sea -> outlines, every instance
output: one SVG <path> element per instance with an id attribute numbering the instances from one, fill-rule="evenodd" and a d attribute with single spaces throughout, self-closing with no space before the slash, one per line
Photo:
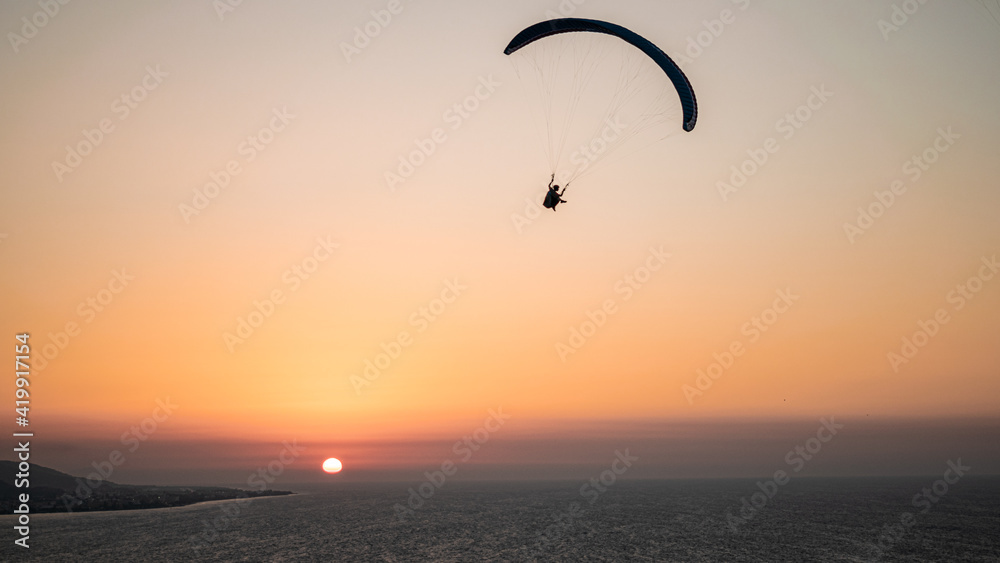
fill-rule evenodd
<path id="1" fill-rule="evenodd" d="M 885 561 L 1000 562 L 1000 478 L 966 476 L 950 485 L 931 477 L 830 479 L 802 478 L 781 485 L 759 480 L 700 480 L 620 481 L 606 486 L 598 482 L 450 482 L 418 491 L 412 483 L 346 484 L 289 496 L 239 501 L 218 501 L 176 508 L 30 516 L 29 549 L 13 546 L 14 515 L 0 517 L 8 532 L 2 552 L 4 561 L 82 562 L 207 561 L 286 562 L 522 561 L 837 562 Z"/>

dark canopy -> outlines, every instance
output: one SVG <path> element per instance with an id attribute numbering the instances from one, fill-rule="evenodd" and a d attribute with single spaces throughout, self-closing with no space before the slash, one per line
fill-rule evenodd
<path id="1" fill-rule="evenodd" d="M 503 52 L 508 55 L 533 42 L 552 35 L 571 32 L 591 32 L 608 34 L 620 38 L 639 49 L 652 59 L 667 75 L 676 89 L 680 99 L 684 115 L 683 130 L 692 131 L 697 121 L 697 105 L 694 91 L 687 78 L 673 60 L 655 45 L 639 35 L 621 26 L 603 21 L 574 18 L 564 18 L 537 23 L 523 30 L 514 37 Z"/>

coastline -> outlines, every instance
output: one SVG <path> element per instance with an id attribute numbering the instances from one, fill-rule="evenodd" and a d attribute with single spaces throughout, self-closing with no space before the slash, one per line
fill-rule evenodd
<path id="1" fill-rule="evenodd" d="M 226 499 L 216 499 L 199 501 L 175 506 L 139 508 L 109 509 L 78 511 L 65 511 L 31 512 L 32 517 L 64 516 L 69 517 L 93 514 L 124 513 L 179 510 L 188 508 L 216 503 L 225 503 L 243 500 L 255 501 L 264 499 L 285 498 L 309 493 L 288 492 L 284 494 L 280 494 L 249 497 L 237 497 Z M 17 514 L 0 514 L 0 523 L 7 517 L 16 519 Z"/>

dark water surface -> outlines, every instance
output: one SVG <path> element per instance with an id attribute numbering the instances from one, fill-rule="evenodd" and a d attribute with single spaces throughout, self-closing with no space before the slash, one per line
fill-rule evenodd
<path id="1" fill-rule="evenodd" d="M 408 516 L 400 518 L 394 505 L 406 506 L 410 484 L 346 485 L 338 489 L 286 497 L 258 499 L 242 506 L 230 500 L 169 509 L 32 516 L 30 550 L 13 547 L 13 516 L 0 516 L 8 535 L 1 554 L 10 561 L 532 561 L 1000 561 L 1000 479 L 966 476 L 939 497 L 931 490 L 936 478 L 848 479 L 799 479 L 776 489 L 763 507 L 751 512 L 741 500 L 763 502 L 756 480 L 708 481 L 621 481 L 601 491 L 592 487 L 581 494 L 582 483 L 447 483 Z M 922 495 L 926 487 L 936 501 Z"/>

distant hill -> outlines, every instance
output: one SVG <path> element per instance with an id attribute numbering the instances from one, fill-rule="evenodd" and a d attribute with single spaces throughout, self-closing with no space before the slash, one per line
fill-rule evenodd
<path id="1" fill-rule="evenodd" d="M 46 487 L 71 492 L 77 487 L 76 477 L 56 470 L 35 464 L 30 464 L 30 484 L 32 488 L 39 487 Z M 0 460 L 0 483 L 13 487 L 16 478 L 18 462 L 5 460 Z M 106 480 L 105 483 L 114 484 Z"/>
<path id="2" fill-rule="evenodd" d="M 182 506 L 206 501 L 294 494 L 288 491 L 250 491 L 221 487 L 140 486 L 119 484 L 106 480 L 93 487 L 79 488 L 79 484 L 86 480 L 53 469 L 35 464 L 30 465 L 29 488 L 15 488 L 18 462 L 0 459 L 0 509 L 9 515 L 17 505 L 18 494 L 27 492 L 30 496 L 29 506 L 32 513 L 138 509 Z M 78 489 L 83 495 L 77 495 Z"/>

